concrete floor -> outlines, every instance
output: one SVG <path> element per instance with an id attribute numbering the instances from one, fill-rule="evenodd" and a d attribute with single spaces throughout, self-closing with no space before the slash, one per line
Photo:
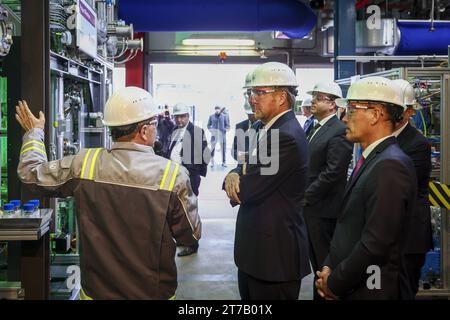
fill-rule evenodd
<path id="1" fill-rule="evenodd" d="M 237 269 L 234 263 L 233 253 L 235 224 L 238 207 L 232 208 L 229 203 L 225 193 L 221 189 L 223 179 L 230 169 L 236 166 L 230 163 L 227 169 L 217 165 L 213 168 L 209 165 L 207 177 L 202 179 L 198 204 L 202 223 L 202 236 L 198 253 L 190 256 L 176 258 L 178 270 L 178 287 L 176 295 L 178 300 L 240 300 L 237 284 Z M 312 300 L 313 276 L 311 274 L 303 279 L 299 300 Z"/>

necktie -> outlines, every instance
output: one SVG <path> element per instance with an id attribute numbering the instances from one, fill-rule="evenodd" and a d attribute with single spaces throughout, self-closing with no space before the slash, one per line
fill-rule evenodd
<path id="1" fill-rule="evenodd" d="M 319 122 L 318 122 L 309 133 L 307 137 L 307 140 L 310 141 L 316 130 L 321 126 Z"/>
<path id="2" fill-rule="evenodd" d="M 351 177 L 352 180 L 356 176 L 362 165 L 365 159 L 364 160 L 364 156 L 361 155 L 361 156 L 356 164 L 355 169 L 354 167 Z"/>

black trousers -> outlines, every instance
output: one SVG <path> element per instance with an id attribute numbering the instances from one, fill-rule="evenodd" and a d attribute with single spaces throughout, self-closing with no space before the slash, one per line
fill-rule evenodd
<path id="1" fill-rule="evenodd" d="M 301 280 L 285 282 L 271 282 L 258 279 L 247 274 L 238 269 L 238 283 L 240 295 L 242 300 L 297 300 L 299 295 L 301 284 Z"/>
<path id="2" fill-rule="evenodd" d="M 307 214 L 307 209 L 305 209 L 305 215 L 304 215 L 309 237 L 309 255 L 314 275 L 314 283 L 318 279 L 315 272 L 321 270 L 322 264 L 329 252 L 330 244 L 336 225 L 337 220 L 333 218 L 327 218 L 315 217 L 311 214 Z M 314 284 L 313 288 L 313 300 L 324 300 L 318 293 Z"/>
<path id="3" fill-rule="evenodd" d="M 405 267 L 406 265 L 409 280 L 411 289 L 414 295 L 414 297 L 417 293 L 419 288 L 419 282 L 421 275 L 421 270 L 424 264 L 426 254 L 424 253 L 422 254 L 407 254 L 404 256 L 405 260 Z"/>
<path id="4" fill-rule="evenodd" d="M 192 174 L 191 172 L 190 176 L 190 180 L 192 189 L 193 189 L 193 193 L 197 196 L 199 195 L 199 188 L 201 180 L 201 176 L 198 174 Z"/>

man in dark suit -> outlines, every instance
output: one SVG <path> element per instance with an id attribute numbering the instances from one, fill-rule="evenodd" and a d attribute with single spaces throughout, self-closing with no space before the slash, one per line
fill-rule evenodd
<path id="1" fill-rule="evenodd" d="M 245 157 L 246 152 L 248 152 L 249 144 L 249 137 L 244 135 L 252 126 L 256 120 L 254 113 L 250 104 L 246 99 L 244 106 L 245 111 L 247 115 L 248 119 L 247 119 L 236 124 L 235 131 L 235 135 L 233 140 L 232 153 L 233 158 L 238 162 L 242 162 Z"/>
<path id="2" fill-rule="evenodd" d="M 309 133 L 316 123 L 317 122 L 314 116 L 311 112 L 312 101 L 309 97 L 303 101 L 301 106 L 302 110 L 302 114 L 306 117 L 306 121 L 303 125 L 303 129 L 307 137 Z"/>
<path id="3" fill-rule="evenodd" d="M 421 274 L 421 270 L 425 260 L 425 256 L 428 251 L 433 248 L 432 235 L 430 206 L 428 198 L 429 194 L 429 183 L 431 171 L 431 147 L 429 142 L 419 131 L 412 127 L 409 123 L 410 118 L 414 116 L 417 110 L 421 106 L 415 101 L 414 88 L 405 80 L 401 79 L 393 80 L 402 90 L 404 98 L 405 108 L 403 115 L 403 119 L 397 123 L 394 134 L 397 138 L 398 143 L 402 150 L 410 157 L 414 164 L 418 183 L 416 205 L 414 213 L 410 222 L 410 228 L 405 255 L 405 261 L 408 271 L 411 285 L 414 295 L 417 293 Z"/>
<path id="4" fill-rule="evenodd" d="M 413 295 L 409 283 L 403 255 L 406 244 L 410 218 L 414 210 L 417 184 L 413 164 L 410 158 L 401 150 L 392 134 L 396 123 L 400 120 L 403 110 L 403 100 L 399 88 L 388 79 L 381 77 L 368 77 L 357 81 L 350 86 L 346 99 L 336 99 L 338 106 L 347 106 L 347 112 L 344 120 L 347 126 L 347 139 L 361 144 L 363 152 L 355 167 L 345 190 L 342 204 L 334 235 L 330 245 L 330 250 L 316 284 L 321 296 L 328 299 L 411 299 Z"/>
<path id="5" fill-rule="evenodd" d="M 242 299 L 298 299 L 302 278 L 310 273 L 308 254 L 308 240 L 300 202 L 303 197 L 306 183 L 307 159 L 307 147 L 304 133 L 293 112 L 297 83 L 295 75 L 287 65 L 275 62 L 270 62 L 258 66 L 253 73 L 251 102 L 255 109 L 255 115 L 265 126 L 258 131 L 258 137 L 250 148 L 248 162 L 231 171 L 225 179 L 224 187 L 233 205 L 240 204 L 236 225 L 235 242 L 235 262 L 238 268 L 238 277 L 239 289 Z"/>
<path id="6" fill-rule="evenodd" d="M 199 194 L 199 188 L 201 180 L 201 176 L 205 177 L 207 173 L 207 166 L 210 159 L 210 151 L 207 145 L 207 141 L 203 130 L 189 121 L 189 108 L 183 104 L 177 104 L 174 108 L 173 113 L 177 127 L 171 136 L 171 141 L 166 158 L 170 159 L 183 165 L 188 171 L 193 192 L 197 197 Z M 178 256 L 186 256 L 197 252 L 198 248 L 198 243 L 194 246 L 190 247 L 186 247 L 178 253 Z"/>
<path id="7" fill-rule="evenodd" d="M 313 95 L 311 112 L 318 121 L 307 137 L 308 145 L 309 162 L 307 187 L 303 201 L 304 209 L 304 215 L 308 231 L 310 248 L 310 259 L 314 272 L 318 271 L 327 255 L 328 255 L 330 242 L 333 235 L 340 206 L 347 179 L 347 172 L 352 154 L 352 144 L 345 137 L 345 126 L 337 117 L 335 99 L 342 98 L 342 92 L 338 84 L 331 82 L 319 82 L 314 87 L 312 91 L 307 93 Z M 314 300 L 322 299 L 314 289 Z"/>

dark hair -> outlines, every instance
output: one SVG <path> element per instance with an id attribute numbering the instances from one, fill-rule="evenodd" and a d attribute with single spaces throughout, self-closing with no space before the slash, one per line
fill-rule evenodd
<path id="1" fill-rule="evenodd" d="M 396 124 L 402 120 L 403 118 L 403 107 L 393 104 L 387 103 L 383 103 L 384 109 L 386 110 L 388 117 L 388 119 L 391 123 L 393 128 L 395 128 Z"/>
<path id="2" fill-rule="evenodd" d="M 133 124 L 122 126 L 115 127 L 111 127 L 109 128 L 110 132 L 110 136 L 112 137 L 113 141 L 117 141 L 119 138 L 134 134 L 136 134 L 141 127 L 149 122 L 152 118 L 151 119 L 147 119 Z"/>

